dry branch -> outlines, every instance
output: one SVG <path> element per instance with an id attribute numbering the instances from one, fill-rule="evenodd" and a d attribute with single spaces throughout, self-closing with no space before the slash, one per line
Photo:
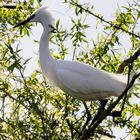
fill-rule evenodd
<path id="1" fill-rule="evenodd" d="M 123 72 L 125 67 L 134 62 L 140 55 L 140 47 L 134 54 L 127 59 L 122 62 L 119 67 L 117 71 L 117 73 L 122 73 Z"/>

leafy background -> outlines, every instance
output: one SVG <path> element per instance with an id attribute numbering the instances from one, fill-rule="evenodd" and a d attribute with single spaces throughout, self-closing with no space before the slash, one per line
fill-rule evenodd
<path id="1" fill-rule="evenodd" d="M 91 1 L 85 2 L 74 0 L 64 0 L 63 4 L 67 6 L 68 10 L 73 9 L 75 18 L 71 19 L 71 27 L 65 29 L 61 20 L 57 20 L 55 25 L 52 29 L 52 36 L 50 40 L 51 44 L 55 47 L 51 47 L 52 56 L 56 59 L 63 59 L 67 58 L 89 64 L 100 69 L 112 72 L 124 73 L 130 75 L 137 75 L 135 85 L 132 83 L 133 88 L 126 97 L 128 98 L 121 97 L 113 108 L 113 104 L 118 99 L 114 98 L 110 98 L 103 112 L 99 112 L 100 104 L 98 101 L 89 102 L 85 105 L 81 101 L 74 99 L 61 91 L 51 86 L 44 77 L 39 69 L 33 71 L 31 75 L 26 76 L 26 71 L 28 64 L 31 60 L 24 58 L 20 55 L 22 51 L 19 46 L 20 44 L 20 38 L 26 36 L 30 37 L 33 24 L 29 24 L 16 29 L 11 28 L 41 6 L 41 1 L 27 0 L 29 1 L 7 1 L 1 1 L 0 14 L 0 65 L 0 139 L 23 140 L 28 140 L 67 139 L 109 139 L 115 139 L 115 136 L 113 132 L 116 127 L 116 129 L 126 130 L 125 136 L 121 139 L 140 139 L 140 110 L 139 102 L 139 73 L 140 61 L 139 57 L 140 53 L 140 34 L 138 29 L 140 22 L 140 0 L 133 1 L 123 7 L 119 7 L 113 17 L 110 21 L 106 20 L 104 16 L 94 11 L 94 7 Z M 97 38 L 93 37 L 89 38 L 87 34 L 87 30 L 92 30 L 92 26 L 88 24 L 87 19 L 90 18 L 96 18 L 96 28 L 102 27 L 102 32 L 97 35 Z M 122 37 L 128 39 L 129 48 L 123 45 Z M 96 121 L 92 123 L 92 119 L 96 117 L 97 111 L 99 116 Z M 123 102 L 125 98 L 125 103 L 124 108 L 122 108 Z M 91 123 L 93 127 L 88 127 Z M 88 110 L 84 109 L 87 105 Z M 34 40 L 38 44 L 38 40 Z M 106 111 L 110 108 L 110 112 Z"/>

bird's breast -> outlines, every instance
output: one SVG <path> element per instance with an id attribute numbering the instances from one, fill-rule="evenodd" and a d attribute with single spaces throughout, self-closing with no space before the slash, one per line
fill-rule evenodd
<path id="1" fill-rule="evenodd" d="M 54 68 L 50 65 L 45 65 L 47 66 L 41 65 L 41 68 L 43 73 L 49 82 L 51 82 L 53 85 L 58 86 L 59 86 L 59 84 L 56 74 L 56 69 Z"/>

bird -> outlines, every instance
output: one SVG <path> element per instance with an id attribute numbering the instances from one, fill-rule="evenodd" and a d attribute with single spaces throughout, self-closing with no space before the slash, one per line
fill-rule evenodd
<path id="1" fill-rule="evenodd" d="M 92 101 L 100 99 L 105 99 L 110 97 L 111 96 L 120 96 L 125 89 L 127 85 L 127 76 L 126 76 L 122 74 L 111 73 L 97 68 L 87 64 L 76 61 L 64 60 L 60 60 L 54 59 L 51 55 L 49 48 L 49 42 L 51 35 L 51 26 L 54 26 L 55 21 L 51 13 L 48 9 L 47 7 L 41 7 L 25 20 L 18 23 L 13 27 L 15 28 L 28 23 L 31 22 L 40 23 L 43 27 L 43 32 L 40 39 L 39 48 L 39 55 L 40 65 L 43 73 L 49 81 L 66 93 L 76 99 L 83 101 Z"/>

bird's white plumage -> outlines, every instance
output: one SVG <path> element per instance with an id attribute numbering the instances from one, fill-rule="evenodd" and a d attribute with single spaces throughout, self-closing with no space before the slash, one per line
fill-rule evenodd
<path id="1" fill-rule="evenodd" d="M 127 82 L 127 77 L 121 75 L 109 73 L 92 67 L 88 65 L 81 63 L 72 61 L 56 60 L 53 59 L 50 54 L 49 47 L 48 49 L 49 44 L 49 40 L 51 33 L 50 25 L 54 24 L 52 23 L 53 19 L 51 15 L 48 11 L 47 8 L 42 8 L 35 12 L 33 17 L 35 17 L 30 20 L 30 22 L 37 22 L 41 23 L 44 29 L 40 42 L 39 54 L 41 67 L 43 72 L 52 83 L 53 83 L 71 96 L 78 99 L 85 101 L 89 101 L 97 99 L 102 99 L 111 96 L 118 96 L 122 93 L 126 86 Z"/>
<path id="2" fill-rule="evenodd" d="M 58 69 L 56 69 L 56 79 L 57 79 L 58 79 L 58 86 L 63 90 L 67 92 L 70 95 L 81 100 L 92 100 L 102 98 L 102 99 L 113 95 L 114 96 L 119 96 L 125 88 L 126 86 L 126 81 L 120 81 L 120 76 L 115 75 L 92 67 L 78 62 L 66 61 L 59 61 L 57 67 L 58 65 Z M 55 80 L 54 82 L 57 81 L 57 80 Z"/>

